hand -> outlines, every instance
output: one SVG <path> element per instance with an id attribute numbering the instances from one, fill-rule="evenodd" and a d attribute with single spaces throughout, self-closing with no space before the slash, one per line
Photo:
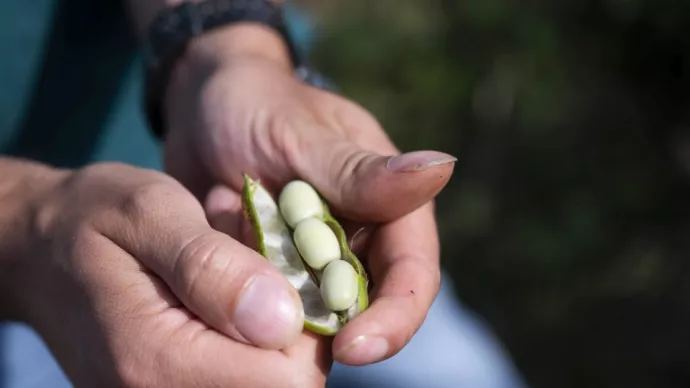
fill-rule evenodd
<path id="1" fill-rule="evenodd" d="M 343 329 L 333 340 L 333 355 L 337 361 L 352 365 L 373 363 L 394 355 L 404 347 L 422 323 L 439 288 L 440 278 L 438 238 L 431 200 L 449 181 L 456 158 L 439 152 L 427 151 L 400 155 L 376 120 L 360 106 L 336 95 L 305 85 L 295 78 L 285 57 L 258 52 L 244 53 L 237 46 L 253 35 L 250 26 L 243 30 L 229 30 L 204 37 L 195 43 L 177 68 L 167 95 L 168 136 L 166 150 L 166 170 L 206 202 L 206 209 L 213 226 L 246 243 L 247 227 L 241 215 L 240 195 L 243 171 L 257 178 L 274 194 L 291 179 L 303 179 L 314 185 L 334 208 L 336 215 L 358 225 L 378 225 L 366 239 L 364 257 L 374 285 L 371 307 Z M 256 29 L 254 37 L 264 34 L 262 43 L 252 47 L 266 47 L 276 43 L 270 33 Z"/>
<path id="2" fill-rule="evenodd" d="M 68 173 L 53 173 L 49 179 L 55 182 L 32 200 L 18 220 L 32 220 L 22 239 L 21 261 L 25 266 L 22 288 L 14 293 L 25 298 L 23 318 L 41 334 L 76 386 L 91 387 L 324 387 L 330 360 L 316 338 L 301 334 L 303 315 L 298 295 L 276 270 L 258 254 L 209 226 L 201 204 L 176 181 L 161 173 L 115 164 L 103 164 Z"/>

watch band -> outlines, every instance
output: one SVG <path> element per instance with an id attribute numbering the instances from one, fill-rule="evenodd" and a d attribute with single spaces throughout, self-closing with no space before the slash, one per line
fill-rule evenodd
<path id="1" fill-rule="evenodd" d="M 216 28 L 239 22 L 253 22 L 260 23 L 275 30 L 283 37 L 295 68 L 308 69 L 299 54 L 288 32 L 285 22 L 282 7 L 268 0 L 206 0 L 202 2 L 186 3 L 164 10 L 155 18 L 150 27 L 148 38 L 145 45 L 146 65 L 145 103 L 146 115 L 153 134 L 160 139 L 165 137 L 165 125 L 161 112 L 161 103 L 170 75 L 177 59 L 182 55 L 188 42 L 192 39 Z M 302 70 L 308 74 L 312 74 L 311 70 Z"/>

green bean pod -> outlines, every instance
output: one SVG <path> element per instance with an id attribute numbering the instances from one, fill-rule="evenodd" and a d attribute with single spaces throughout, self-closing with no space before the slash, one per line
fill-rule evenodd
<path id="1" fill-rule="evenodd" d="M 255 232 L 259 253 L 275 266 L 297 290 L 303 302 L 305 315 L 304 325 L 307 330 L 320 335 L 332 336 L 338 333 L 346 324 L 369 307 L 368 288 L 368 277 L 362 264 L 348 246 L 346 234 L 339 222 L 333 217 L 326 201 L 319 195 L 323 210 L 319 212 L 312 209 L 308 216 L 322 220 L 334 233 L 340 248 L 340 259 L 350 264 L 356 273 L 358 293 L 355 302 L 344 311 L 333 311 L 328 308 L 322 297 L 321 280 L 325 268 L 317 269 L 310 267 L 301 255 L 294 241 L 294 229 L 286 221 L 277 202 L 259 182 L 244 174 L 245 184 L 243 190 L 243 213 Z M 298 222 L 290 220 L 295 228 Z"/>

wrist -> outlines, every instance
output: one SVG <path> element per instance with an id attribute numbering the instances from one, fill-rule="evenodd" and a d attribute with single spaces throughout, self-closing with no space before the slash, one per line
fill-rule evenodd
<path id="1" fill-rule="evenodd" d="M 33 217 L 35 206 L 66 173 L 37 163 L 0 158 L 0 175 L 4 178 L 0 185 L 0 319 L 27 321 L 29 307 L 32 299 L 33 287 L 37 285 L 30 280 L 35 269 L 29 250 L 33 225 Z"/>
<path id="2" fill-rule="evenodd" d="M 180 5 L 160 11 L 150 25 L 145 46 L 147 50 L 146 110 L 152 132 L 158 139 L 165 139 L 167 131 L 166 114 L 162 111 L 167 104 L 166 99 L 172 94 L 169 89 L 177 84 L 200 86 L 218 68 L 241 62 L 247 63 L 246 59 L 251 58 L 251 63 L 269 64 L 284 71 L 291 68 L 301 62 L 299 55 L 290 38 L 285 23 L 283 11 L 278 4 L 270 0 L 243 1 L 219 0 L 191 0 Z"/>
<path id="3" fill-rule="evenodd" d="M 199 89 L 220 70 L 225 70 L 251 67 L 259 71 L 264 68 L 266 73 L 277 74 L 282 73 L 287 77 L 294 77 L 294 69 L 287 44 L 279 34 L 271 29 L 258 24 L 248 23 L 239 23 L 208 32 L 191 40 L 182 56 L 175 62 L 162 95 L 162 114 L 168 118 L 172 115 L 180 114 L 180 107 L 188 106 L 195 103 L 193 99 L 199 93 Z"/>
<path id="4" fill-rule="evenodd" d="M 290 72 L 293 66 L 287 44 L 277 32 L 265 26 L 255 23 L 246 22 L 232 25 L 208 32 L 191 40 L 184 54 L 179 62 L 191 69 L 206 69 L 224 65 L 248 58 L 267 61 Z"/>
<path id="5" fill-rule="evenodd" d="M 166 95 L 178 93 L 182 90 L 178 86 L 191 82 L 194 86 L 199 84 L 218 69 L 250 61 L 254 63 L 264 63 L 291 75 L 293 70 L 288 48 L 281 36 L 276 32 L 266 27 L 257 24 L 247 23 L 242 23 L 211 31 L 190 41 L 184 53 L 178 60 L 173 68 L 166 91 Z"/>
<path id="6" fill-rule="evenodd" d="M 165 9 L 179 6 L 185 2 L 196 3 L 200 3 L 206 0 L 149 0 L 145 1 L 135 0 L 127 0 L 126 2 L 128 6 L 135 31 L 138 36 L 142 38 L 144 37 L 151 22 L 154 19 L 155 15 Z M 286 0 L 269 0 L 276 5 L 283 5 Z"/>

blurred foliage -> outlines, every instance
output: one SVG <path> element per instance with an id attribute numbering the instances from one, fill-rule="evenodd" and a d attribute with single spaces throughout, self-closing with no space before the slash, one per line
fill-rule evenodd
<path id="1" fill-rule="evenodd" d="M 533 0 L 321 1 L 303 1 L 317 8 L 323 34 L 313 59 L 320 69 L 337 81 L 344 93 L 372 111 L 403 150 L 430 148 L 445 151 L 460 157 L 453 180 L 438 199 L 438 214 L 443 244 L 443 263 L 455 280 L 460 298 L 485 317 L 506 345 L 524 375 L 533 387 L 690 387 L 690 235 L 690 2 L 663 0 Z"/>

